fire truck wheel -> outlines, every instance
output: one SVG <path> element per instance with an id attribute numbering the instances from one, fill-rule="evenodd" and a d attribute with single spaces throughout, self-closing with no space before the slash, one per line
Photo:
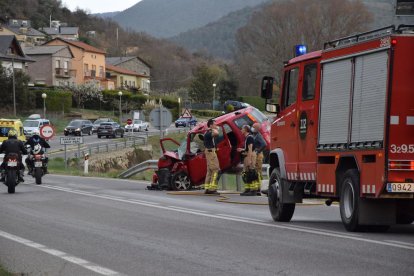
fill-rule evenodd
<path id="1" fill-rule="evenodd" d="M 274 221 L 286 222 L 290 221 L 294 213 L 295 209 L 295 203 L 283 203 L 283 191 L 284 187 L 283 187 L 279 169 L 275 168 L 272 172 L 269 180 L 268 199 L 270 212 Z"/>
<path id="2" fill-rule="evenodd" d="M 340 199 L 340 212 L 341 218 L 346 230 L 353 232 L 362 230 L 359 224 L 358 214 L 359 210 L 359 205 L 360 197 L 359 193 L 360 189 L 359 178 L 359 172 L 355 169 L 349 169 L 344 175 L 342 182 L 341 192 Z"/>
<path id="3" fill-rule="evenodd" d="M 171 182 L 171 189 L 174 190 L 180 191 L 181 190 L 189 190 L 191 186 L 191 184 L 190 180 L 188 176 L 185 172 L 177 172 L 177 173 L 173 175 Z"/>

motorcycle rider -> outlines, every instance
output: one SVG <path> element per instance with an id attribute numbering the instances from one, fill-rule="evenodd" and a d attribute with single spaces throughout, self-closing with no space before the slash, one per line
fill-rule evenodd
<path id="1" fill-rule="evenodd" d="M 24 168 L 25 168 L 22 161 L 22 156 L 23 154 L 27 154 L 27 150 L 24 146 L 23 142 L 17 139 L 17 131 L 13 129 L 10 129 L 8 133 L 8 140 L 5 141 L 1 144 L 0 149 L 0 154 L 4 152 L 5 156 L 2 163 L 0 167 L 1 167 L 2 174 L 0 180 L 1 181 L 5 181 L 5 175 L 4 173 L 6 166 L 5 162 L 6 158 L 9 154 L 14 153 L 18 155 L 20 168 L 18 176 L 18 180 L 21 182 L 24 182 L 23 175 L 24 177 Z"/>
<path id="2" fill-rule="evenodd" d="M 31 150 L 34 150 L 36 145 L 41 145 L 41 149 L 35 154 L 44 154 L 44 149 L 46 148 L 50 148 L 50 146 L 48 142 L 40 136 L 39 130 L 35 130 L 34 129 L 33 134 L 25 144 L 25 146 L 30 146 Z M 29 174 L 31 174 L 33 170 L 33 162 L 28 156 L 25 161 L 27 166 L 29 170 Z M 45 169 L 45 173 L 47 173 L 47 167 L 48 159 L 46 156 L 45 161 L 46 164 Z"/>

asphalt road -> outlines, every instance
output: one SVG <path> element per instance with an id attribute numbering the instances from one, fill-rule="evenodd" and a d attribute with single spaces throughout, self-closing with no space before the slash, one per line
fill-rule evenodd
<path id="1" fill-rule="evenodd" d="M 144 190 L 147 183 L 108 179 L 47 175 L 42 186 L 33 185 L 33 180 L 26 176 L 26 183 L 19 185 L 14 195 L 7 194 L 5 186 L 0 187 L 0 263 L 13 272 L 34 275 L 333 275 L 414 275 L 414 225 L 392 227 L 388 233 L 347 233 L 340 222 L 338 207 L 317 205 L 298 206 L 291 223 L 276 223 L 271 220 L 267 206 L 220 203 L 215 196 L 184 196 L 170 195 L 165 192 Z M 239 195 L 231 198 L 240 199 Z"/>
<path id="2" fill-rule="evenodd" d="M 109 142 L 114 141 L 114 139 L 109 139 L 104 137 L 100 139 L 98 138 L 96 134 L 94 134 L 90 136 L 88 135 L 84 135 L 83 137 L 84 145 L 94 145 L 105 144 Z M 125 133 L 125 137 L 133 135 L 136 136 L 150 136 L 159 135 L 160 131 L 155 129 L 151 127 L 150 126 L 149 131 L 134 132 L 134 133 L 127 132 Z M 53 152 L 59 150 L 63 150 L 64 146 L 60 144 L 60 137 L 65 137 L 67 136 L 59 135 L 54 136 L 49 142 L 51 146 L 50 152 L 51 151 Z M 176 128 L 173 123 L 167 130 L 167 133 L 171 133 L 179 131 L 187 130 L 189 129 L 181 128 Z"/>

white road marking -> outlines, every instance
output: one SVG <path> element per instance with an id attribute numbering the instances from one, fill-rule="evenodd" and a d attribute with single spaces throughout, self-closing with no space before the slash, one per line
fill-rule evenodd
<path id="1" fill-rule="evenodd" d="M 167 206 L 174 209 L 185 210 L 197 212 L 206 213 L 208 212 L 200 210 L 187 208 L 176 206 Z"/>
<path id="2" fill-rule="evenodd" d="M 406 245 L 414 247 L 414 243 L 410 243 L 398 241 L 392 240 L 385 240 L 386 242 L 390 242 L 399 244 Z"/>
<path id="3" fill-rule="evenodd" d="M 124 199 L 117 199 L 106 196 L 98 195 L 94 195 L 86 194 L 81 191 L 73 190 L 75 191 L 67 191 L 60 189 L 55 190 L 59 190 L 70 193 L 79 194 L 92 197 L 108 199 L 115 201 L 123 202 L 133 204 L 155 208 L 165 210 L 178 212 L 219 219 L 224 220 L 239 222 L 261 226 L 294 231 L 322 236 L 331 237 L 349 240 L 358 241 L 374 244 L 398 248 L 410 250 L 414 251 L 414 247 L 403 244 L 400 244 L 377 240 L 353 236 L 338 232 L 328 232 L 321 229 L 308 229 L 294 226 L 290 226 L 279 224 L 273 224 L 242 218 L 232 217 L 215 214 L 202 213 L 197 211 L 193 211 L 181 209 L 174 209 L 170 207 L 166 206 L 158 206 L 153 204 L 143 203 L 138 202 Z M 49 189 L 54 189 L 53 186 L 40 185 L 33 185 L 34 186 Z"/>
<path id="4" fill-rule="evenodd" d="M 26 246 L 31 247 L 53 256 L 58 257 L 64 260 L 82 267 L 89 270 L 93 271 L 99 274 L 107 276 L 116 275 L 122 275 L 115 271 L 99 266 L 88 261 L 68 254 L 64 252 L 57 250 L 49 248 L 45 246 L 23 238 L 14 235 L 0 230 L 0 236 L 9 240 L 22 244 Z"/>
<path id="5" fill-rule="evenodd" d="M 227 217 L 231 218 L 235 218 L 240 219 L 249 220 L 259 222 L 263 222 L 263 223 L 266 221 L 262 220 L 255 219 L 243 217 L 230 215 L 226 214 L 216 214 L 219 216 Z"/>

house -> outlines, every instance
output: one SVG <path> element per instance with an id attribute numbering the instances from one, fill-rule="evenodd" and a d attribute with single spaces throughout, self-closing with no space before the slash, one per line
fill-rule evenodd
<path id="1" fill-rule="evenodd" d="M 150 81 L 151 73 L 150 75 L 151 66 L 140 58 L 136 56 L 131 56 L 129 57 L 110 57 L 106 58 L 106 64 L 108 64 L 128 70 L 134 72 L 139 75 L 138 83 L 137 85 L 141 90 L 148 91 L 150 90 Z"/>
<path id="2" fill-rule="evenodd" d="M 105 72 L 105 51 L 92 46 L 87 44 L 83 42 L 71 40 L 67 40 L 60 38 L 56 38 L 43 45 L 67 46 L 69 47 L 74 57 L 72 60 L 72 69 L 76 70 L 76 76 L 75 80 L 76 84 L 83 84 L 92 82 L 101 87 L 106 88 L 107 83 Z"/>
<path id="3" fill-rule="evenodd" d="M 24 48 L 24 52 L 35 62 L 28 65 L 27 70 L 33 84 L 43 84 L 49 86 L 66 86 L 75 83 L 76 77 L 76 70 L 72 68 L 72 60 L 74 56 L 69 46 L 61 45 L 63 46 L 56 46 L 42 45 L 44 46 L 39 46 Z"/>
<path id="4" fill-rule="evenodd" d="M 67 27 L 59 25 L 58 27 L 45 27 L 41 28 L 41 31 L 51 38 L 51 39 L 60 38 L 67 40 L 79 40 L 79 28 L 77 27 Z"/>
<path id="5" fill-rule="evenodd" d="M 8 70 L 15 69 L 25 71 L 28 63 L 33 62 L 30 58 L 25 55 L 19 43 L 14 35 L 2 35 L 0 38 L 0 62 L 2 66 Z"/>
<path id="6" fill-rule="evenodd" d="M 0 35 L 15 35 L 20 44 L 24 47 L 34 46 L 42 44 L 46 41 L 46 35 L 31 27 L 31 23 L 30 20 L 23 20 L 13 19 L 9 21 L 8 25 L 4 25 L 0 26 Z"/>
<path id="7" fill-rule="evenodd" d="M 141 75 L 133 71 L 117 66 L 106 64 L 106 70 L 107 78 L 113 81 L 116 89 L 129 89 L 133 91 L 139 90 L 145 92 L 149 92 L 149 79 L 147 76 Z M 146 84 L 145 86 L 142 86 L 142 82 Z"/>

